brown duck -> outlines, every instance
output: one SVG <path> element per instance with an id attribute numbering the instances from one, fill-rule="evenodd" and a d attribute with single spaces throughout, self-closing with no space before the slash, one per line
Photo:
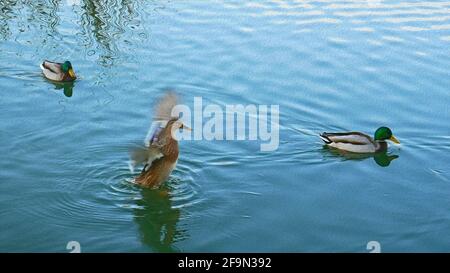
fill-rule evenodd
<path id="1" fill-rule="evenodd" d="M 161 101 L 158 106 L 155 120 L 154 120 L 151 132 L 150 137 L 144 150 L 136 151 L 132 155 L 133 163 L 145 163 L 144 167 L 140 175 L 135 179 L 135 183 L 145 187 L 153 188 L 157 188 L 163 184 L 170 175 L 172 171 L 176 166 L 179 154 L 179 150 L 178 141 L 173 136 L 176 130 L 181 129 L 185 129 L 190 130 L 190 128 L 184 126 L 178 117 L 170 117 L 170 113 L 176 104 L 177 98 L 173 93 L 168 93 Z"/>

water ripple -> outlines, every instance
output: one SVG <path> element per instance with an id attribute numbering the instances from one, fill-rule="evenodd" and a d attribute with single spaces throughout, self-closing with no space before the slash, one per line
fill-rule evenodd
<path id="1" fill-rule="evenodd" d="M 6 250 L 16 250 L 34 240 L 43 248 L 59 249 L 60 241 L 73 234 L 85 239 L 94 250 L 105 251 L 110 242 L 119 251 L 212 251 L 298 250 L 300 244 L 306 250 L 353 250 L 370 234 L 393 240 L 390 245 L 406 244 L 409 248 L 428 245 L 430 236 L 442 241 L 448 212 L 448 156 L 450 144 L 448 134 L 448 85 L 450 2 L 440 1 L 255 1 L 243 3 L 239 1 L 81 1 L 71 4 L 52 0 L 24 1 L 0 1 L 0 86 L 1 184 L 2 236 L 15 237 L 21 244 L 8 243 Z M 187 105 L 192 106 L 193 97 L 201 96 L 205 104 L 213 103 L 223 107 L 228 104 L 280 105 L 280 148 L 270 153 L 260 152 L 260 141 L 182 141 L 178 165 L 165 185 L 157 190 L 144 189 L 131 183 L 136 175 L 127 166 L 129 149 L 145 136 L 153 101 L 167 88 L 175 88 Z M 390 147 L 388 155 L 399 156 L 389 168 L 378 168 L 372 159 L 352 158 L 326 150 L 317 135 L 321 132 L 357 130 L 371 134 L 381 125 L 389 125 L 403 144 Z M 80 78 L 75 84 L 71 98 L 65 97 L 40 75 L 38 64 L 45 58 L 71 60 Z M 273 244 L 260 241 L 262 235 Z M 449 248 L 434 242 L 433 247 Z"/>

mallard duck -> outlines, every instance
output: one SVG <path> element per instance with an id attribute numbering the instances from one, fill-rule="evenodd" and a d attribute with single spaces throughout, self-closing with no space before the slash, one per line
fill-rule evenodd
<path id="1" fill-rule="evenodd" d="M 169 176 L 176 165 L 178 159 L 179 153 L 178 141 L 172 135 L 176 130 L 181 129 L 191 130 L 181 122 L 178 117 L 170 117 L 170 113 L 172 109 L 176 104 L 176 96 L 172 93 L 168 93 L 159 104 L 156 116 L 152 127 L 150 137 L 146 145 L 147 146 L 144 151 L 135 151 L 132 155 L 133 164 L 140 163 L 144 163 L 145 164 L 139 176 L 135 179 L 135 183 L 150 188 L 157 188 L 163 184 Z M 169 120 L 165 120 L 169 117 Z"/>
<path id="2" fill-rule="evenodd" d="M 320 134 L 320 138 L 325 142 L 325 144 L 331 147 L 350 152 L 359 153 L 374 153 L 387 150 L 387 144 L 385 140 L 389 140 L 395 143 L 399 144 L 400 142 L 396 139 L 392 133 L 391 129 L 387 127 L 381 127 L 376 130 L 374 135 L 374 139 L 364 133 L 358 132 L 330 133 L 323 132 L 325 133 Z"/>
<path id="3" fill-rule="evenodd" d="M 50 80 L 58 82 L 68 82 L 76 80 L 76 76 L 72 67 L 72 64 L 68 61 L 63 62 L 65 63 L 58 63 L 45 60 L 40 66 L 42 70 L 45 77 Z"/>

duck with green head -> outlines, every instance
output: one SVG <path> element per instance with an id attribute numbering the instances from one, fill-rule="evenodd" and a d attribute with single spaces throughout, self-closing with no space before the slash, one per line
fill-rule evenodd
<path id="1" fill-rule="evenodd" d="M 50 80 L 58 82 L 68 82 L 73 81 L 77 78 L 74 72 L 72 65 L 69 60 L 62 63 L 53 62 L 45 60 L 40 66 L 42 70 L 45 77 Z"/>
<path id="2" fill-rule="evenodd" d="M 327 146 L 350 152 L 359 153 L 374 153 L 388 150 L 387 149 L 387 144 L 386 140 L 389 140 L 397 144 L 401 143 L 394 137 L 391 129 L 384 126 L 377 129 L 375 133 L 373 138 L 363 133 L 359 132 L 328 133 L 326 132 L 322 133 L 320 136 Z"/>

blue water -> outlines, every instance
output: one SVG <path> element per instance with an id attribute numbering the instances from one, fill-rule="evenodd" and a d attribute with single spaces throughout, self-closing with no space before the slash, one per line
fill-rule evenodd
<path id="1" fill-rule="evenodd" d="M 288 252 L 367 252 L 368 241 L 379 241 L 382 252 L 450 251 L 450 95 L 450 2 L 390 1 L 129 1 L 49 0 L 27 1 L 0 0 L 0 252 L 67 252 L 68 241 L 79 241 L 82 252 L 221 252 L 225 251 Z M 129 147 L 142 143 L 150 124 L 155 102 L 167 87 L 176 90 L 186 105 L 192 106 L 194 97 L 222 106 L 229 104 L 280 105 L 280 146 L 275 152 L 261 152 L 257 141 L 181 141 L 178 166 L 161 190 L 142 189 L 129 182 L 137 175 L 127 167 Z M 390 146 L 387 156 L 397 156 L 388 164 L 378 164 L 373 157 L 353 158 L 325 149 L 317 136 L 319 132 L 356 130 L 371 134 L 381 125 L 389 126 L 402 144 Z M 72 87 L 55 85 L 42 77 L 38 64 L 44 59 L 71 61 L 79 78 Z"/>

